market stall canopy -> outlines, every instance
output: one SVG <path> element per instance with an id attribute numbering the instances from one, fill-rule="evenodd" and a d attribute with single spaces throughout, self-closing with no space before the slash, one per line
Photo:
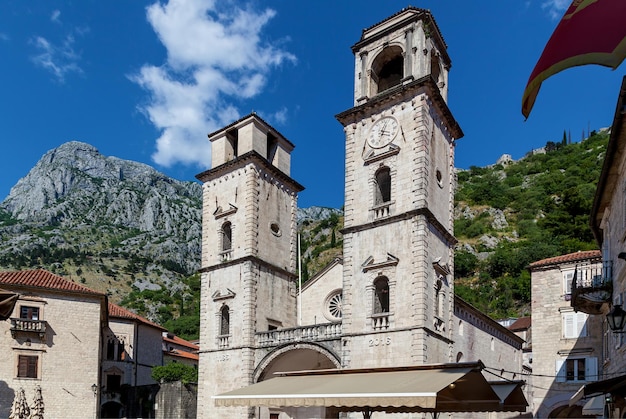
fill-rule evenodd
<path id="1" fill-rule="evenodd" d="M 524 411 L 528 405 L 520 389 L 521 382 L 510 383 L 496 391 L 480 372 L 485 366 L 479 361 L 471 363 L 442 364 L 394 368 L 321 370 L 278 373 L 276 377 L 236 390 L 213 396 L 215 406 L 264 406 L 273 408 L 288 407 L 311 407 L 315 406 L 334 407 L 341 411 L 351 411 L 372 410 L 392 412 L 452 412 L 485 411 Z"/>
<path id="2" fill-rule="evenodd" d="M 604 414 L 605 407 L 604 405 L 605 400 L 604 396 L 595 396 L 588 400 L 585 404 L 582 409 L 582 415 L 589 415 L 600 416 Z"/>
<path id="3" fill-rule="evenodd" d="M 569 405 L 571 406 L 575 404 L 581 399 L 602 394 L 609 394 L 613 393 L 622 395 L 626 395 L 626 375 L 622 375 L 604 380 L 589 383 L 584 385 L 570 398 Z"/>
<path id="4" fill-rule="evenodd" d="M 15 304 L 19 297 L 19 294 L 15 293 L 2 289 L 0 289 L 0 320 L 5 320 L 9 318 L 14 308 Z"/>

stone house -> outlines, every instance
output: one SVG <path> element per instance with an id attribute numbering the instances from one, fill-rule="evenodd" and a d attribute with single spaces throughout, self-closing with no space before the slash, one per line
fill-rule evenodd
<path id="1" fill-rule="evenodd" d="M 140 417 L 147 416 L 153 408 L 155 394 L 158 389 L 157 384 L 151 377 L 152 366 L 163 366 L 162 333 L 166 331 L 163 327 L 150 321 L 115 304 L 108 303 L 109 320 L 103 331 L 104 335 L 102 347 L 102 375 L 100 383 L 101 414 L 105 417 Z"/>
<path id="2" fill-rule="evenodd" d="M 623 116 L 626 103 L 626 76 L 620 88 L 608 144 L 591 211 L 591 229 L 601 250 L 603 269 L 601 277 L 591 281 L 587 278 L 582 278 L 574 284 L 572 295 L 572 307 L 605 323 L 597 338 L 603 339 L 603 361 L 599 368 L 599 382 L 582 385 L 572 401 L 572 403 L 584 398 L 598 401 L 606 417 L 619 418 L 626 416 L 626 374 L 626 339 L 621 326 L 612 331 L 606 320 L 614 314 L 623 317 L 623 308 L 626 291 L 626 256 L 624 242 L 626 234 L 626 121 Z"/>
<path id="3" fill-rule="evenodd" d="M 24 388 L 29 404 L 34 396 L 35 385 L 40 386 L 45 405 L 45 417 L 62 417 L 89 418 L 98 415 L 97 386 L 101 379 L 100 356 L 103 340 L 103 330 L 108 320 L 106 295 L 89 289 L 43 270 L 0 272 L 0 287 L 20 294 L 10 319 L 0 323 L 0 417 L 8 417 L 12 402 L 20 388 Z"/>
<path id="4" fill-rule="evenodd" d="M 198 354 L 199 346 L 196 344 L 183 339 L 169 332 L 165 331 L 162 334 L 162 342 L 163 362 L 164 366 L 170 362 L 178 362 L 198 368 Z"/>
<path id="5" fill-rule="evenodd" d="M 344 406 L 348 397 L 323 395 L 333 380 L 349 381 L 349 390 L 364 383 L 381 384 L 369 374 L 408 374 L 423 385 L 427 400 L 413 409 L 446 405 L 453 411 L 481 410 L 480 417 L 508 417 L 527 408 L 520 387 L 523 339 L 454 296 L 453 270 L 455 238 L 453 234 L 454 155 L 455 141 L 464 136 L 447 105 L 448 75 L 451 64 L 443 38 L 429 10 L 409 7 L 363 31 L 361 39 L 352 47 L 355 61 L 353 107 L 336 116 L 345 132 L 345 201 L 342 257 L 333 261 L 299 290 L 297 272 L 297 195 L 304 188 L 290 176 L 293 144 L 254 112 L 209 135 L 212 149 L 212 168 L 196 176 L 203 182 L 203 225 L 201 271 L 202 279 L 198 398 L 198 418 L 252 417 L 273 419 L 293 417 L 335 417 L 356 407 L 356 417 L 378 417 L 390 401 L 384 385 L 365 400 Z M 252 395 L 243 393 L 285 382 L 308 390 L 307 379 L 314 376 L 323 381 L 315 394 L 298 398 L 299 402 L 283 404 L 289 397 L 277 391 Z M 457 374 L 466 375 L 467 387 L 448 379 Z M 332 377 L 321 374 L 320 370 L 334 370 Z M 505 386 L 487 383 L 487 376 Z M 272 380 L 276 372 L 288 375 Z M 421 397 L 402 402 L 415 403 Z M 481 396 L 473 392 L 486 389 Z"/>
<path id="6" fill-rule="evenodd" d="M 28 399 L 32 398 L 35 386 L 39 386 L 43 397 L 46 417 L 133 417 L 150 416 L 158 386 L 151 377 L 151 367 L 163 364 L 162 333 L 165 329 L 123 308 L 108 302 L 106 295 L 44 270 L 30 270 L 13 272 L 0 272 L 0 287 L 20 295 L 9 319 L 0 323 L 0 417 L 8 417 L 13 399 L 20 388 L 24 389 Z"/>
<path id="7" fill-rule="evenodd" d="M 580 417 L 589 412 L 585 408 L 585 401 L 570 404 L 570 400 L 583 384 L 599 381 L 599 370 L 604 363 L 603 350 L 603 318 L 573 309 L 572 304 L 572 293 L 574 281 L 584 278 L 594 280 L 602 277 L 603 265 L 600 251 L 592 250 L 573 253 L 545 259 L 534 262 L 529 266 L 532 286 L 533 352 L 532 369 L 533 373 L 531 407 L 536 417 Z"/>

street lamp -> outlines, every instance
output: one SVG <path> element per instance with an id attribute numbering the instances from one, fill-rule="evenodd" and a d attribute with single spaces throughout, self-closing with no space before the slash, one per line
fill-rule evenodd
<path id="1" fill-rule="evenodd" d="M 607 321 L 611 330 L 615 333 L 623 333 L 623 329 L 626 322 L 626 311 L 622 310 L 621 304 L 616 304 L 613 308 L 606 316 Z"/>
<path id="2" fill-rule="evenodd" d="M 94 396 L 98 395 L 97 394 L 97 390 L 98 388 L 97 384 L 92 384 L 91 388 L 93 392 Z"/>

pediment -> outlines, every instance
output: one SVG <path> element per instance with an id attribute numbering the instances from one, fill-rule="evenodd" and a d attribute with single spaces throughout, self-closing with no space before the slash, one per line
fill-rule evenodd
<path id="1" fill-rule="evenodd" d="M 399 153 L 400 147 L 394 144 L 391 144 L 385 149 L 377 151 L 373 149 L 366 153 L 363 157 L 365 164 L 370 164 L 383 159 Z"/>
<path id="2" fill-rule="evenodd" d="M 391 254 L 387 253 L 386 259 L 382 261 L 377 261 L 371 256 L 366 259 L 361 266 L 362 266 L 363 272 L 366 272 L 370 270 L 394 266 L 398 265 L 399 259 Z"/>
<path id="3" fill-rule="evenodd" d="M 234 213 L 237 212 L 238 208 L 232 204 L 229 204 L 229 208 L 225 209 L 225 210 L 220 206 L 217 207 L 213 214 L 215 218 L 216 219 L 221 218 Z"/>
<path id="4" fill-rule="evenodd" d="M 217 290 L 212 296 L 213 301 L 217 301 L 232 298 L 234 298 L 236 294 L 231 290 L 227 287 L 226 291 Z"/>

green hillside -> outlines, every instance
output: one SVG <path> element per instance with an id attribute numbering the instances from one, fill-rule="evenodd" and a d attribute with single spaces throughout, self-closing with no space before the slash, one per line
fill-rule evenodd
<path id="1" fill-rule="evenodd" d="M 513 163 L 485 168 L 472 167 L 458 173 L 458 186 L 455 198 L 455 236 L 460 240 L 455 255 L 455 290 L 458 295 L 494 318 L 525 315 L 530 312 L 530 275 L 526 268 L 533 261 L 581 250 L 597 249 L 589 226 L 590 212 L 608 141 L 609 132 L 601 131 L 578 143 L 569 144 L 564 137 L 562 142 L 548 142 L 543 153 L 535 153 Z M 504 216 L 506 223 L 496 223 L 494 215 Z"/>

